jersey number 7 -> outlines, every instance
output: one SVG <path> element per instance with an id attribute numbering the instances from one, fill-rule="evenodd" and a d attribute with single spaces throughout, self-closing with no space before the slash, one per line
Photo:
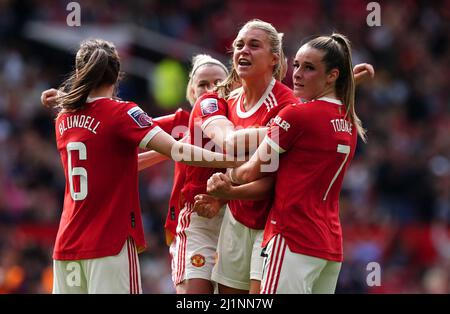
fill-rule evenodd
<path id="1" fill-rule="evenodd" d="M 332 186 L 342 170 L 344 166 L 344 165 L 348 159 L 350 152 L 350 146 L 348 145 L 344 145 L 338 144 L 337 148 L 337 152 L 343 154 L 345 154 L 345 158 L 344 159 L 334 176 L 330 183 L 326 192 L 323 198 L 323 201 L 325 201 L 330 190 Z"/>

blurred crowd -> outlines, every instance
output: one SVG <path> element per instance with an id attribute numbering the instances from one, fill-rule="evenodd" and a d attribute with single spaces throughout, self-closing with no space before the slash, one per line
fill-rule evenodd
<path id="1" fill-rule="evenodd" d="M 299 0 L 270 1 L 266 0 L 227 1 L 185 0 L 123 1 L 80 1 L 83 23 L 98 23 L 106 26 L 121 23 L 134 23 L 147 29 L 227 55 L 238 28 L 251 18 L 259 18 L 272 23 L 284 36 L 285 55 L 292 57 L 304 39 L 336 30 L 347 35 L 353 44 L 354 63 L 371 62 L 376 70 L 376 78 L 357 89 L 357 111 L 368 133 L 368 144 L 359 143 L 357 152 L 345 179 L 341 200 L 341 216 L 344 238 L 344 261 L 337 288 L 337 293 L 450 293 L 450 76 L 450 1 L 379 1 L 381 9 L 381 27 L 369 27 L 366 23 L 368 1 L 356 0 L 329 1 Z M 73 56 L 25 37 L 22 29 L 30 21 L 66 23 L 68 1 L 7 0 L 0 3 L 0 293 L 51 293 L 52 269 L 51 254 L 61 212 L 64 192 L 64 176 L 55 143 L 52 111 L 41 107 L 39 97 L 43 90 L 60 84 L 72 65 Z M 165 244 L 163 226 L 171 190 L 173 163 L 168 162 L 140 173 L 140 193 L 144 224 L 149 249 L 140 256 L 144 293 L 173 293 L 168 248 Z M 170 110 L 160 108 L 141 79 L 129 76 L 123 83 L 119 94 L 137 102 L 153 116 L 168 114 Z M 366 280 L 372 269 L 367 267 L 372 261 L 380 265 L 381 285 L 373 286 Z M 290 71 L 284 83 L 291 86 Z"/>

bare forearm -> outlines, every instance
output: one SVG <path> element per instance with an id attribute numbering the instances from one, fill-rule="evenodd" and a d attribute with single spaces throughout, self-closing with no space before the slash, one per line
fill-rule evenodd
<path id="1" fill-rule="evenodd" d="M 223 199 L 232 200 L 230 199 L 247 200 L 262 200 L 268 198 L 269 195 L 271 195 L 273 187 L 273 181 L 269 180 L 263 181 L 267 178 L 264 178 L 259 180 L 245 184 L 237 186 L 233 186 L 228 195 L 223 195 Z"/>
<path id="2" fill-rule="evenodd" d="M 172 155 L 175 160 L 189 165 L 201 167 L 218 168 L 227 168 L 236 166 L 236 162 L 234 156 L 230 156 L 219 153 L 212 152 L 201 148 L 196 146 L 190 145 L 185 143 L 181 143 L 177 142 L 172 149 Z"/>
<path id="3" fill-rule="evenodd" d="M 251 128 L 247 129 L 243 129 L 232 132 L 229 135 L 226 140 L 226 146 L 227 152 L 232 153 L 237 156 L 242 156 L 246 154 L 253 154 L 267 133 L 267 128 Z"/>
<path id="4" fill-rule="evenodd" d="M 232 170 L 231 175 L 232 182 L 238 184 L 246 184 L 256 180 L 262 177 L 263 177 L 263 173 L 259 171 L 259 167 L 252 164 L 251 160 L 244 164 L 239 167 Z"/>
<path id="5" fill-rule="evenodd" d="M 153 151 L 149 151 L 141 153 L 138 156 L 138 171 L 140 171 L 147 168 L 159 163 L 165 160 L 168 160 L 169 158 L 157 152 Z"/>
<path id="6" fill-rule="evenodd" d="M 149 150 L 154 150 L 178 162 L 181 162 L 192 166 L 216 168 L 230 168 L 235 167 L 239 164 L 235 160 L 234 156 L 226 156 L 222 154 L 209 151 L 196 146 L 185 143 L 175 141 L 170 135 L 163 131 L 158 131 L 147 144 L 146 147 Z"/>

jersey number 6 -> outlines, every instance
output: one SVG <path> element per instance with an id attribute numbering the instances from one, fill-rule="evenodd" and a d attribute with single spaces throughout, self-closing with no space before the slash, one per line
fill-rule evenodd
<path id="1" fill-rule="evenodd" d="M 71 142 L 67 144 L 68 162 L 68 175 L 70 188 L 70 192 L 71 196 L 74 201 L 84 200 L 86 198 L 87 194 L 88 183 L 87 178 L 87 173 L 86 169 L 82 167 L 78 167 L 72 168 L 72 164 L 71 151 L 79 151 L 79 160 L 87 160 L 87 153 L 86 146 L 81 142 Z M 73 185 L 73 176 L 80 176 L 80 192 L 75 192 Z"/>

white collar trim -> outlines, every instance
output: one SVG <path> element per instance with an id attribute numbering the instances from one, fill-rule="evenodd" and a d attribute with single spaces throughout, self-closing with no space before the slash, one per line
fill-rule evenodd
<path id="1" fill-rule="evenodd" d="M 341 105 L 343 104 L 340 100 L 332 98 L 326 97 L 322 97 L 315 100 L 320 100 L 336 104 Z"/>
<path id="2" fill-rule="evenodd" d="M 95 98 L 88 97 L 86 101 L 88 103 L 94 102 L 94 101 L 105 98 L 110 98 L 108 97 L 93 97 Z"/>
<path id="3" fill-rule="evenodd" d="M 273 77 L 272 80 L 269 84 L 264 93 L 258 101 L 249 111 L 245 112 L 241 110 L 241 102 L 243 94 L 243 88 L 241 94 L 239 95 L 238 102 L 236 108 L 238 117 L 243 118 L 247 118 L 254 114 L 262 105 L 272 90 L 274 85 L 276 81 Z"/>

